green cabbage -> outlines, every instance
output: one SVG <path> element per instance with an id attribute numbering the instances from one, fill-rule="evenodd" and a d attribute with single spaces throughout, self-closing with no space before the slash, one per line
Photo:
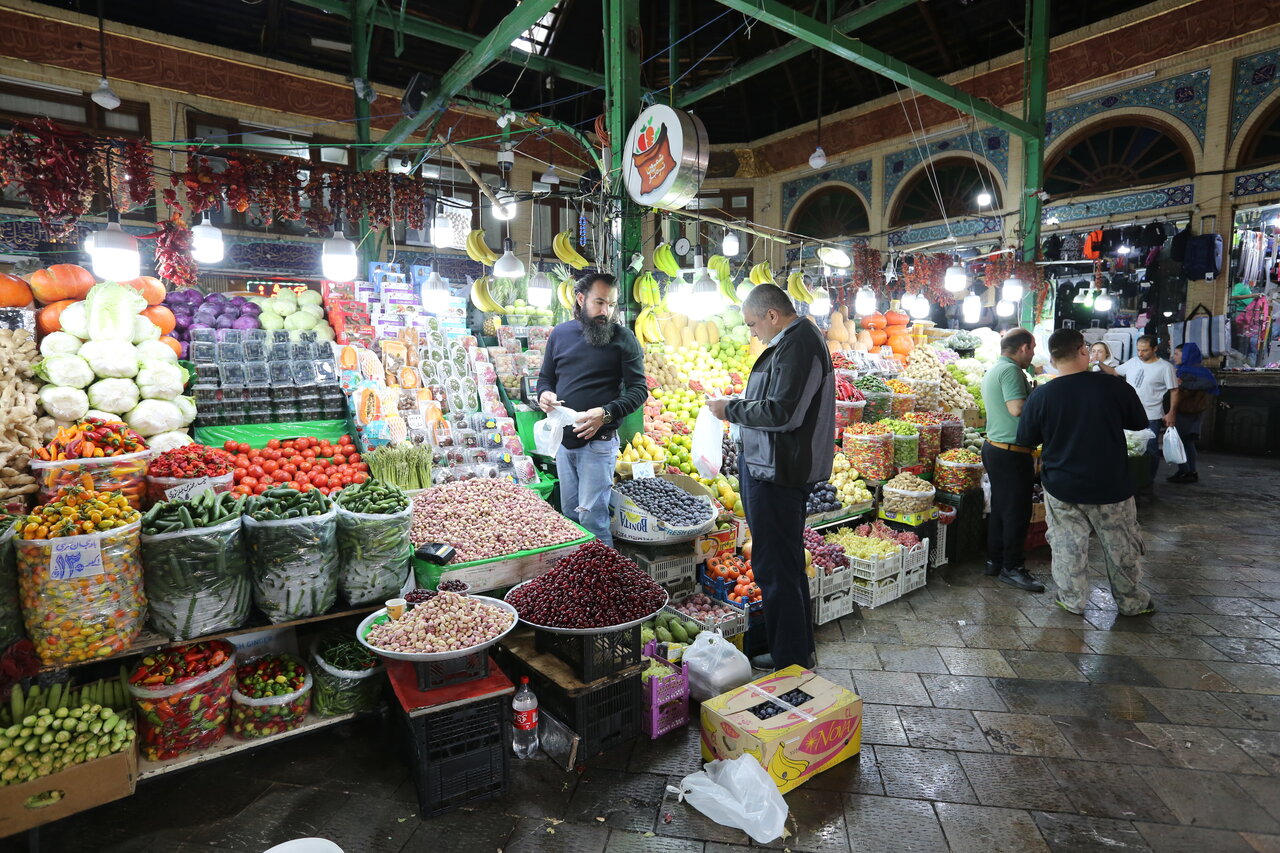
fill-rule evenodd
<path id="1" fill-rule="evenodd" d="M 139 403 L 139 387 L 129 378 L 105 378 L 89 386 L 87 394 L 90 406 L 95 409 L 121 415 L 133 409 Z"/>
<path id="2" fill-rule="evenodd" d="M 88 337 L 92 340 L 120 340 L 132 343 L 134 332 L 134 319 L 146 306 L 146 300 L 137 290 L 114 282 L 104 282 L 94 286 L 85 298 L 88 330 Z"/>
<path id="3" fill-rule="evenodd" d="M 42 388 L 38 394 L 38 400 L 40 404 L 49 415 L 60 421 L 73 422 L 85 416 L 90 407 L 87 395 L 82 389 L 61 386 L 49 385 Z"/>
<path id="4" fill-rule="evenodd" d="M 80 348 L 78 355 L 86 360 L 96 375 L 101 378 L 129 378 L 137 375 L 139 367 L 139 353 L 130 342 L 123 340 L 90 340 Z"/>
<path id="5" fill-rule="evenodd" d="M 81 389 L 86 387 L 95 380 L 94 371 L 88 362 L 78 354 L 61 354 L 46 357 L 34 366 L 34 371 L 38 377 L 51 384 Z"/>

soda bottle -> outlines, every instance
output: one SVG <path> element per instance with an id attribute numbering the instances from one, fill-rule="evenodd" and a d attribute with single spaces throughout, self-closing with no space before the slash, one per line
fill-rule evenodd
<path id="1" fill-rule="evenodd" d="M 513 751 L 517 758 L 526 759 L 533 757 L 539 749 L 538 722 L 538 700 L 528 685 L 529 677 L 521 677 L 519 687 L 512 699 L 513 723 Z"/>

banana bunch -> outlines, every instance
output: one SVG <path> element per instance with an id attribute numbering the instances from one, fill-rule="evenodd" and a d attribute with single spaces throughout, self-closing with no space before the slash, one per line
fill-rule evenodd
<path id="1" fill-rule="evenodd" d="M 634 326 L 637 339 L 642 346 L 649 344 L 662 344 L 664 340 L 661 330 L 661 326 L 652 307 L 645 306 L 637 316 Z"/>
<path id="2" fill-rule="evenodd" d="M 720 295 L 731 304 L 741 304 L 732 280 L 732 275 L 730 261 L 722 255 L 711 255 L 706 264 L 707 268 L 716 279 Z"/>
<path id="3" fill-rule="evenodd" d="M 806 284 L 802 273 L 798 271 L 793 271 L 787 277 L 787 293 L 793 299 L 799 302 L 808 303 L 812 303 L 815 297 L 814 294 Z"/>
<path id="4" fill-rule="evenodd" d="M 755 285 L 767 283 L 776 283 L 773 274 L 771 265 L 766 261 L 755 264 L 751 269 L 748 277 L 751 284 Z"/>
<path id="5" fill-rule="evenodd" d="M 574 294 L 575 280 L 571 277 L 566 277 L 562 279 L 557 287 L 557 298 L 562 308 L 566 311 L 572 312 L 576 301 Z"/>
<path id="6" fill-rule="evenodd" d="M 502 313 L 503 308 L 492 295 L 489 288 L 492 280 L 489 276 L 482 276 L 473 282 L 470 291 L 470 300 L 475 307 L 486 313 Z"/>
<path id="7" fill-rule="evenodd" d="M 488 246 L 485 241 L 485 233 L 481 228 L 469 232 L 465 244 L 466 251 L 471 260 L 491 267 L 499 258 Z"/>
<path id="8" fill-rule="evenodd" d="M 680 279 L 680 266 L 678 261 L 675 257 L 669 244 L 663 242 L 654 250 L 653 263 L 656 268 L 671 278 Z"/>
<path id="9" fill-rule="evenodd" d="M 638 276 L 633 284 L 632 298 L 646 308 L 657 306 L 661 300 L 661 294 L 659 285 L 651 272 L 645 271 Z"/>
<path id="10" fill-rule="evenodd" d="M 553 241 L 553 251 L 557 258 L 576 270 L 584 269 L 589 263 L 577 250 L 570 241 L 574 232 L 568 231 L 558 232 Z"/>

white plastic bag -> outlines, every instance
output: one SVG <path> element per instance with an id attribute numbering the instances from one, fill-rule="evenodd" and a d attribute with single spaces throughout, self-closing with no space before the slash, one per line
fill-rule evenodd
<path id="1" fill-rule="evenodd" d="M 758 843 L 767 844 L 783 835 L 788 809 L 787 804 L 773 781 L 753 755 L 744 754 L 735 759 L 713 761 L 706 764 L 703 771 L 684 777 L 679 788 L 668 788 L 672 793 L 717 823 L 742 830 Z"/>
<path id="2" fill-rule="evenodd" d="M 555 457 L 562 442 L 564 428 L 572 425 L 582 418 L 583 414 L 564 406 L 556 406 L 549 412 L 545 418 L 534 425 L 535 448 L 538 453 L 544 456 Z"/>
<path id="3" fill-rule="evenodd" d="M 1180 465 L 1187 461 L 1185 449 L 1176 427 L 1168 427 L 1165 432 L 1163 440 L 1163 453 L 1166 463 Z"/>
<path id="4" fill-rule="evenodd" d="M 714 478 L 719 474 L 723 459 L 723 442 L 724 430 L 722 421 L 713 414 L 705 404 L 699 412 L 691 438 L 691 455 L 696 468 L 700 475 L 705 478 Z"/>
<path id="5" fill-rule="evenodd" d="M 750 681 L 752 674 L 750 659 L 716 631 L 702 631 L 683 655 L 683 661 L 688 665 L 691 695 L 699 701 L 705 701 Z"/>

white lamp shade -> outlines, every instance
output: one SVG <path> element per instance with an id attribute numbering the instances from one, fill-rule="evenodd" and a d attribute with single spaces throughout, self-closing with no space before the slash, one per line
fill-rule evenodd
<path id="1" fill-rule="evenodd" d="M 441 213 L 436 216 L 432 222 L 430 233 L 430 240 L 432 245 L 437 248 L 454 248 L 454 228 L 448 217 Z"/>
<path id="2" fill-rule="evenodd" d="M 916 319 L 924 319 L 929 317 L 931 312 L 931 305 L 926 297 L 922 294 L 916 294 L 911 301 L 909 307 L 909 312 L 912 317 Z"/>
<path id="3" fill-rule="evenodd" d="M 354 281 L 358 270 L 358 253 L 355 245 L 351 240 L 344 238 L 342 230 L 336 230 L 334 236 L 323 241 L 322 248 L 322 273 L 326 279 L 338 282 Z"/>
<path id="4" fill-rule="evenodd" d="M 493 214 L 497 219 L 505 221 L 513 219 L 516 214 L 515 198 L 508 191 L 501 190 L 496 193 L 497 202 L 492 205 L 491 209 Z"/>
<path id="5" fill-rule="evenodd" d="M 99 86 L 90 96 L 92 101 L 100 107 L 109 111 L 117 108 L 121 105 L 121 100 L 111 88 L 106 78 L 100 78 Z"/>
<path id="6" fill-rule="evenodd" d="M 556 186 L 561 182 L 553 164 L 539 177 L 539 182 L 549 185 Z"/>
<path id="7" fill-rule="evenodd" d="M 979 192 L 976 198 L 977 204 L 981 207 L 989 206 L 993 201 L 993 195 L 989 192 L 984 190 Z"/>
<path id="8" fill-rule="evenodd" d="M 192 233 L 192 258 L 202 264 L 217 264 L 223 260 L 225 249 L 223 235 L 220 229 L 209 223 L 206 219 L 191 229 Z"/>
<path id="9" fill-rule="evenodd" d="M 535 307 L 542 308 L 550 306 L 553 296 L 551 280 L 543 271 L 536 271 L 529 279 L 527 287 L 528 302 Z"/>
<path id="10" fill-rule="evenodd" d="M 689 291 L 688 308 L 688 313 L 691 318 L 701 320 L 715 313 L 719 307 L 720 297 L 717 283 L 705 268 L 700 268 L 695 272 L 694 281 Z"/>
<path id="11" fill-rule="evenodd" d="M 1097 296 L 1094 302 L 1094 310 L 1101 312 L 1107 312 L 1112 309 L 1114 302 L 1112 297 L 1108 292 L 1104 291 Z"/>
<path id="12" fill-rule="evenodd" d="M 1015 306 L 1013 302 L 1006 299 L 1001 299 L 996 306 L 996 315 L 1002 317 L 1008 317 L 1013 315 Z"/>
<path id="13" fill-rule="evenodd" d="M 827 164 L 827 157 L 824 150 L 821 146 L 817 146 L 808 161 L 811 168 L 815 169 L 819 169 L 823 167 Z"/>
<path id="14" fill-rule="evenodd" d="M 981 299 L 975 294 L 971 292 L 964 298 L 962 305 L 962 313 L 964 322 L 969 323 L 975 323 L 979 320 L 981 312 Z"/>
<path id="15" fill-rule="evenodd" d="M 140 276 L 140 258 L 138 249 L 137 238 L 123 231 L 118 222 L 109 222 L 103 230 L 94 233 L 92 244 L 86 247 L 91 256 L 93 273 L 100 278 L 110 281 L 127 281 Z"/>
<path id="16" fill-rule="evenodd" d="M 447 302 L 451 294 L 449 287 L 446 281 L 433 269 L 423 285 L 422 292 L 422 300 L 424 308 L 433 313 L 442 313 L 447 307 Z"/>
<path id="17" fill-rule="evenodd" d="M 525 273 L 525 264 L 516 257 L 511 249 L 507 248 L 499 259 L 494 263 L 493 273 L 496 277 L 505 278 L 521 278 Z"/>
<path id="18" fill-rule="evenodd" d="M 869 287 L 862 287 L 857 293 L 855 297 L 854 308 L 855 313 L 859 315 L 864 316 L 874 313 L 876 309 L 876 298 L 874 293 Z"/>
<path id="19" fill-rule="evenodd" d="M 963 265 L 956 263 L 949 267 L 946 271 L 944 277 L 944 288 L 949 292 L 958 293 L 967 289 L 968 285 L 968 278 L 967 273 Z"/>
<path id="20" fill-rule="evenodd" d="M 1001 299 L 1005 301 L 1016 302 L 1022 299 L 1024 292 L 1024 285 L 1022 281 L 1015 277 L 1010 277 L 1004 281 L 1001 293 Z"/>
<path id="21" fill-rule="evenodd" d="M 727 231 L 723 239 L 722 250 L 723 255 L 727 257 L 734 257 L 740 252 L 740 241 L 738 236 L 735 232 Z"/>
<path id="22" fill-rule="evenodd" d="M 818 317 L 824 317 L 830 315 L 832 304 L 827 289 L 816 289 L 814 292 L 814 299 L 810 306 L 809 311 L 811 315 Z"/>

